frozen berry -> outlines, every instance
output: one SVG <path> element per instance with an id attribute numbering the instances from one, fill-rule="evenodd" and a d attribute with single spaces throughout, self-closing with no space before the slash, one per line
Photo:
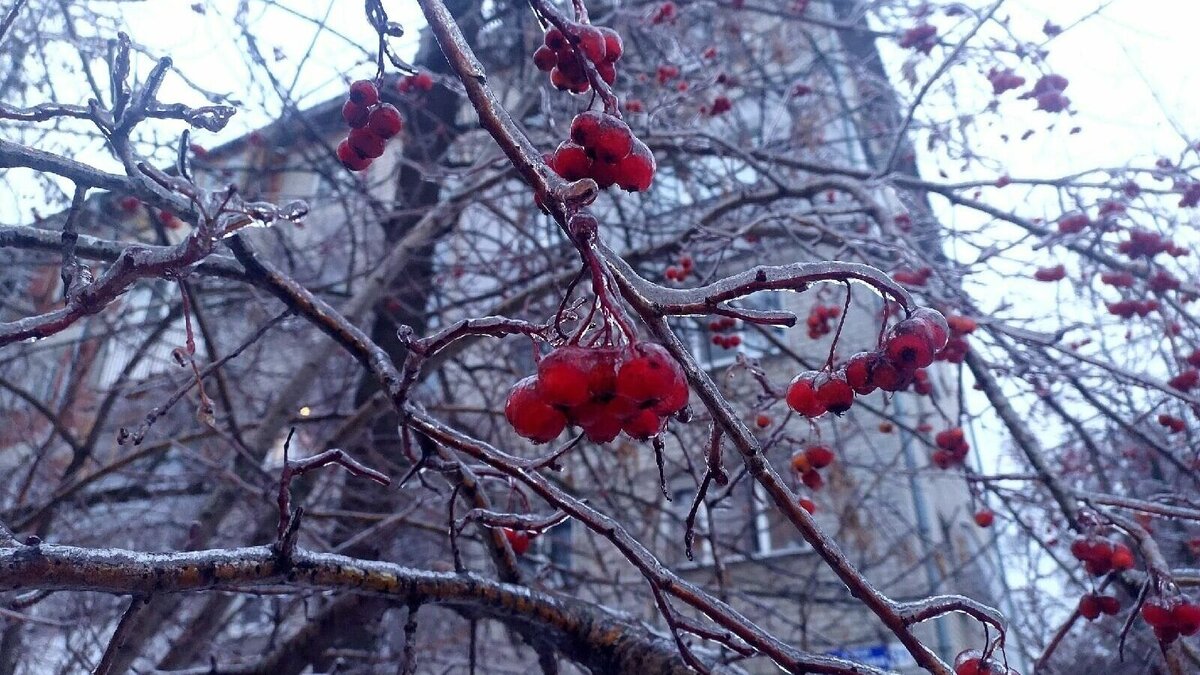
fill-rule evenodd
<path id="1" fill-rule="evenodd" d="M 381 157 L 384 151 L 385 145 L 385 140 L 365 128 L 356 128 L 351 131 L 347 139 L 351 148 L 361 156 L 368 159 L 375 159 Z"/>
<path id="2" fill-rule="evenodd" d="M 385 103 L 372 110 L 368 118 L 366 128 L 383 139 L 389 139 L 397 135 L 403 129 L 403 122 L 399 110 L 390 104 Z"/>
<path id="3" fill-rule="evenodd" d="M 663 415 L 676 412 L 686 405 L 688 394 L 687 382 L 681 366 L 663 346 L 651 343 L 639 343 L 633 349 L 633 355 L 621 367 L 617 376 L 617 395 L 634 401 L 639 408 L 651 408 Z"/>
<path id="4" fill-rule="evenodd" d="M 348 170 L 355 171 L 362 171 L 369 167 L 371 160 L 362 156 L 355 150 L 350 145 L 348 140 L 343 140 L 337 147 L 336 153 L 339 160 Z"/>
<path id="5" fill-rule="evenodd" d="M 826 412 L 826 406 L 818 396 L 815 382 L 818 374 L 812 370 L 798 375 L 790 382 L 786 397 L 786 402 L 791 409 L 808 418 L 817 418 Z"/>
<path id="6" fill-rule="evenodd" d="M 367 124 L 369 116 L 369 112 L 368 108 L 351 100 L 347 100 L 343 106 L 342 111 L 343 120 L 352 128 L 361 128 Z"/>
<path id="7" fill-rule="evenodd" d="M 537 376 L 529 376 L 516 383 L 510 391 L 505 408 L 505 414 L 510 424 L 518 434 L 536 443 L 546 443 L 557 437 L 565 428 L 567 420 L 563 413 L 548 402 L 538 388 Z"/>
<path id="8" fill-rule="evenodd" d="M 839 415 L 843 414 L 852 407 L 854 399 L 854 391 L 846 381 L 839 376 L 833 375 L 824 378 L 819 383 L 817 389 L 817 395 L 824 408 L 830 412 Z"/>
<path id="9" fill-rule="evenodd" d="M 379 100 L 379 92 L 377 87 L 374 82 L 367 80 L 359 80 L 352 83 L 349 88 L 349 100 L 361 106 L 368 108 L 376 104 Z"/>

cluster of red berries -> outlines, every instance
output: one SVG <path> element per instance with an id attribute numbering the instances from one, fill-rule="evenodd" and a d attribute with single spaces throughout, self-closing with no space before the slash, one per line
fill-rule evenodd
<path id="1" fill-rule="evenodd" d="M 536 533 L 523 531 L 518 531 L 503 527 L 502 531 L 514 553 L 519 556 L 523 555 L 528 551 L 536 537 Z"/>
<path id="2" fill-rule="evenodd" d="M 399 93 L 406 94 L 417 92 L 427 92 L 431 91 L 434 85 L 434 78 L 428 73 L 423 71 L 401 78 L 396 84 L 396 88 Z"/>
<path id="3" fill-rule="evenodd" d="M 729 112 L 732 108 L 732 101 L 728 96 L 722 95 L 718 95 L 710 106 L 701 106 L 701 113 L 716 116 Z"/>
<path id="4" fill-rule="evenodd" d="M 658 66 L 656 73 L 657 81 L 659 85 L 663 85 L 680 75 L 680 70 L 677 66 L 669 64 L 663 64 Z"/>
<path id="5" fill-rule="evenodd" d="M 1135 259 L 1141 257 L 1151 259 L 1161 253 L 1167 253 L 1172 256 L 1178 257 L 1187 255 L 1188 251 L 1176 245 L 1172 240 L 1154 232 L 1140 228 L 1131 228 L 1129 232 L 1129 239 L 1121 242 L 1117 248 L 1118 252 Z"/>
<path id="6" fill-rule="evenodd" d="M 352 128 L 347 138 L 341 141 L 337 148 L 337 157 L 346 168 L 352 171 L 362 171 L 369 167 L 373 160 L 382 156 L 387 142 L 401 131 L 404 125 L 399 112 L 392 104 L 380 103 L 379 90 L 373 82 L 366 80 L 359 80 L 350 85 L 348 98 L 341 111 L 344 121 Z"/>
<path id="7" fill-rule="evenodd" d="M 689 254 L 682 254 L 679 258 L 678 265 L 672 265 L 667 267 L 664 274 L 665 278 L 670 281 L 682 282 L 694 273 L 694 260 Z"/>
<path id="8" fill-rule="evenodd" d="M 1121 604 L 1118 598 L 1114 596 L 1100 595 L 1089 593 L 1081 596 L 1078 606 L 1078 613 L 1089 621 L 1093 621 L 1102 615 L 1116 615 L 1120 610 Z"/>
<path id="9" fill-rule="evenodd" d="M 815 304 L 810 310 L 808 317 L 806 319 L 806 325 L 808 329 L 808 335 L 810 339 L 817 339 L 832 332 L 833 327 L 831 322 L 841 316 L 841 308 L 835 305 L 829 305 Z"/>
<path id="10" fill-rule="evenodd" d="M 708 329 L 712 332 L 711 341 L 713 345 L 726 349 L 738 348 L 742 342 L 741 336 L 735 333 L 738 326 L 738 321 L 732 317 L 725 316 L 721 316 L 709 322 Z"/>
<path id="11" fill-rule="evenodd" d="M 1070 552 L 1077 559 L 1083 562 L 1088 573 L 1094 576 L 1101 576 L 1111 571 L 1124 571 L 1134 568 L 1135 560 L 1132 550 L 1123 543 L 1113 542 L 1105 537 L 1091 536 L 1079 536 L 1071 543 Z"/>
<path id="12" fill-rule="evenodd" d="M 602 190 L 614 185 L 631 192 L 647 190 L 651 185 L 656 169 L 654 156 L 645 144 L 634 136 L 627 124 L 615 116 L 595 111 L 585 111 L 574 118 L 571 127 L 571 140 L 563 142 L 547 160 L 550 167 L 564 179 L 570 181 L 592 178 Z"/>
<path id="13" fill-rule="evenodd" d="M 960 653 L 955 659 L 954 668 L 955 675 L 1020 675 L 1018 671 L 1008 667 L 993 658 L 987 657 L 979 650 L 967 650 Z"/>
<path id="14" fill-rule="evenodd" d="M 937 43 L 938 29 L 934 26 L 927 23 L 922 23 L 906 30 L 902 35 L 899 41 L 899 46 L 903 48 L 910 48 L 922 53 L 928 55 Z"/>
<path id="15" fill-rule="evenodd" d="M 840 415 L 852 406 L 855 395 L 867 395 L 878 389 L 890 392 L 900 391 L 913 383 L 916 372 L 932 363 L 937 353 L 947 344 L 949 329 L 943 315 L 933 310 L 921 307 L 891 328 L 879 351 L 858 353 L 849 358 L 843 367 L 831 373 L 805 372 L 796 376 L 789 385 L 786 398 L 789 407 L 805 417 L 816 418 L 828 412 Z"/>
<path id="16" fill-rule="evenodd" d="M 559 89 L 578 94 L 586 93 L 590 88 L 586 67 L 580 57 L 580 53 L 593 63 L 599 76 L 610 85 L 616 81 L 616 62 L 623 55 L 623 41 L 619 34 L 611 28 L 574 23 L 568 26 L 570 38 L 556 27 L 552 27 L 544 34 L 544 44 L 534 51 L 533 62 L 539 70 L 549 73 L 552 85 Z M 576 43 L 578 50 L 572 46 L 572 42 Z"/>
<path id="17" fill-rule="evenodd" d="M 1048 74 L 1041 77 L 1034 85 L 1032 89 L 1020 97 L 1024 99 L 1034 99 L 1038 102 L 1037 109 L 1055 113 L 1065 110 L 1070 103 L 1070 99 L 1063 94 L 1069 83 L 1068 79 L 1058 74 Z"/>
<path id="18" fill-rule="evenodd" d="M 925 286 L 931 277 L 933 272 L 932 268 L 928 267 L 923 267 L 916 270 L 899 270 L 892 273 L 893 279 L 897 282 L 905 285 L 918 287 Z"/>
<path id="19" fill-rule="evenodd" d="M 1133 286 L 1135 280 L 1133 276 L 1130 272 L 1123 271 L 1119 272 L 1102 272 L 1100 276 L 1102 283 L 1120 288 L 1128 288 Z"/>
<path id="20" fill-rule="evenodd" d="M 800 477 L 804 485 L 814 491 L 822 489 L 824 483 L 823 477 L 818 471 L 828 466 L 836 459 L 833 451 L 824 445 L 814 445 L 794 454 L 790 460 L 790 466 Z"/>
<path id="21" fill-rule="evenodd" d="M 1200 606 L 1185 599 L 1179 598 L 1163 599 L 1149 599 L 1142 605 L 1141 612 L 1143 618 L 1152 628 L 1157 639 L 1164 644 L 1173 642 L 1180 636 L 1192 636 L 1200 631 Z"/>
<path id="22" fill-rule="evenodd" d="M 945 346 L 937 356 L 936 360 L 957 364 L 962 363 L 969 349 L 969 344 L 965 337 L 975 331 L 977 327 L 977 322 L 969 317 L 957 315 L 952 315 L 945 319 L 950 330 L 950 336 Z"/>
<path id="23" fill-rule="evenodd" d="M 1151 313 L 1159 309 L 1160 303 L 1156 300 L 1148 299 L 1146 300 L 1123 300 L 1106 303 L 1107 309 L 1109 313 L 1122 318 L 1127 319 L 1131 318 L 1135 315 L 1141 317 L 1145 317 Z"/>
<path id="24" fill-rule="evenodd" d="M 506 418 L 518 434 L 537 443 L 546 443 L 557 437 L 569 423 L 580 427 L 588 439 L 597 443 L 611 442 L 623 431 L 632 438 L 644 440 L 659 434 L 666 417 L 680 411 L 687 403 L 689 394 L 686 379 L 680 366 L 664 347 L 652 343 L 639 343 L 627 348 L 568 345 L 557 348 L 540 360 L 537 373 L 518 381 L 510 391 L 505 409 Z"/>
<path id="25" fill-rule="evenodd" d="M 1173 188 L 1182 193 L 1179 201 L 1177 205 L 1181 208 L 1193 208 L 1200 205 L 1200 182 L 1186 181 L 1177 181 Z"/>
<path id="26" fill-rule="evenodd" d="M 1182 419 L 1166 413 L 1158 414 L 1157 421 L 1161 426 L 1168 428 L 1169 433 L 1180 433 L 1186 430 L 1186 422 Z"/>
<path id="27" fill-rule="evenodd" d="M 1043 282 L 1055 282 L 1066 278 L 1066 269 L 1064 265 L 1060 264 L 1050 267 L 1040 268 L 1034 272 L 1034 276 L 1035 280 Z"/>
<path id="28" fill-rule="evenodd" d="M 1073 213 L 1075 214 L 1065 215 L 1058 221 L 1057 226 L 1059 233 L 1064 234 L 1073 234 L 1081 232 L 1089 227 L 1092 221 L 1085 213 Z"/>
<path id="29" fill-rule="evenodd" d="M 970 446 L 961 427 L 952 427 L 937 433 L 933 439 L 938 449 L 931 455 L 931 459 L 936 466 L 941 469 L 947 469 L 963 463 L 970 450 Z"/>
<path id="30" fill-rule="evenodd" d="M 1189 368 L 1176 375 L 1167 381 L 1168 385 L 1175 389 L 1186 393 L 1190 391 L 1200 384 L 1200 371 L 1195 368 Z"/>
<path id="31" fill-rule="evenodd" d="M 1157 293 L 1163 293 L 1170 290 L 1179 290 L 1181 283 L 1179 279 L 1166 270 L 1158 269 L 1149 276 L 1147 285 L 1150 290 Z"/>
<path id="32" fill-rule="evenodd" d="M 1026 82 L 1025 78 L 1015 74 L 1013 70 L 1008 68 L 1000 69 L 993 67 L 988 72 L 987 77 L 993 88 L 994 95 L 1000 95 L 1007 91 L 1022 87 Z"/>

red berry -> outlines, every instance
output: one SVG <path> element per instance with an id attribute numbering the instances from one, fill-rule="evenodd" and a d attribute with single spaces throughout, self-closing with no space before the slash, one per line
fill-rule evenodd
<path id="1" fill-rule="evenodd" d="M 518 434 L 536 443 L 546 443 L 557 437 L 565 428 L 567 421 L 563 413 L 549 403 L 538 389 L 538 380 L 536 376 L 529 376 L 516 383 L 510 391 L 505 408 L 505 414 L 510 424 Z"/>
<path id="2" fill-rule="evenodd" d="M 1174 642 L 1179 636 L 1179 630 L 1173 626 L 1154 626 L 1153 629 L 1154 634 L 1159 641 L 1164 644 L 1168 644 Z"/>
<path id="3" fill-rule="evenodd" d="M 604 120 L 605 113 L 589 110 L 578 114 L 572 120 L 569 133 L 572 141 L 583 147 L 587 147 L 599 133 Z"/>
<path id="4" fill-rule="evenodd" d="M 922 307 L 915 310 L 911 315 L 908 320 L 917 324 L 928 338 L 934 352 L 940 351 L 946 346 L 950 333 L 948 321 L 941 313 L 929 308 Z"/>
<path id="5" fill-rule="evenodd" d="M 946 322 L 953 335 L 958 336 L 966 335 L 974 332 L 978 326 L 976 321 L 969 317 L 956 315 L 952 315 L 946 318 Z"/>
<path id="6" fill-rule="evenodd" d="M 819 472 L 815 470 L 809 470 L 802 473 L 801 478 L 804 485 L 814 491 L 820 490 L 824 484 L 823 478 Z"/>
<path id="7" fill-rule="evenodd" d="M 763 414 L 757 415 L 755 420 L 756 424 L 759 428 L 765 428 L 771 425 L 771 419 L 769 415 Z"/>
<path id="8" fill-rule="evenodd" d="M 870 394 L 876 388 L 871 379 L 871 372 L 878 357 L 876 353 L 866 352 L 861 352 L 852 356 L 846 363 L 842 370 L 843 377 L 855 392 L 860 395 Z"/>
<path id="9" fill-rule="evenodd" d="M 846 381 L 837 375 L 825 377 L 818 385 L 817 395 L 826 410 L 837 415 L 843 414 L 852 407 L 854 399 L 854 391 Z"/>
<path id="10" fill-rule="evenodd" d="M 413 84 L 416 89 L 427 92 L 432 90 L 434 83 L 433 77 L 428 72 L 420 72 L 413 76 Z"/>
<path id="11" fill-rule="evenodd" d="M 871 384 L 882 390 L 892 392 L 900 391 L 911 382 L 911 373 L 900 369 L 892 361 L 885 359 L 880 359 L 875 362 L 871 372 Z"/>
<path id="12" fill-rule="evenodd" d="M 656 435 L 661 431 L 662 425 L 662 418 L 652 410 L 642 410 L 624 423 L 623 428 L 624 432 L 631 437 L 640 440 L 646 440 Z"/>
<path id="13" fill-rule="evenodd" d="M 1172 618 L 1176 629 L 1184 636 L 1191 636 L 1200 631 L 1200 606 L 1185 601 L 1176 606 L 1172 611 Z"/>
<path id="14" fill-rule="evenodd" d="M 572 416 L 578 425 L 582 427 L 585 435 L 591 441 L 597 443 L 608 443 L 619 435 L 627 421 L 639 413 L 631 401 L 617 395 L 606 402 L 594 401 L 572 410 Z"/>
<path id="15" fill-rule="evenodd" d="M 630 192 L 648 191 L 656 171 L 656 163 L 653 155 L 647 146 L 639 139 L 634 139 L 630 152 L 616 165 L 616 183 L 624 190 Z"/>
<path id="16" fill-rule="evenodd" d="M 1174 623 L 1173 608 L 1161 600 L 1153 600 L 1148 600 L 1142 605 L 1141 612 L 1143 619 L 1151 626 L 1155 628 L 1168 627 Z"/>
<path id="17" fill-rule="evenodd" d="M 818 397 L 815 382 L 818 374 L 812 370 L 798 375 L 790 382 L 786 397 L 786 402 L 791 409 L 808 418 L 815 418 L 821 416 L 827 410 L 822 400 Z"/>
<path id="18" fill-rule="evenodd" d="M 592 168 L 592 161 L 587 155 L 583 147 L 569 141 L 565 141 L 558 146 L 552 157 L 550 163 L 553 170 L 566 180 L 571 181 L 579 180 L 589 176 Z"/>
<path id="19" fill-rule="evenodd" d="M 1168 383 L 1171 387 L 1186 393 L 1200 384 L 1200 370 L 1194 368 L 1190 368 L 1171 378 Z"/>
<path id="20" fill-rule="evenodd" d="M 1110 558 L 1110 564 L 1114 570 L 1121 571 L 1132 569 L 1135 564 L 1135 559 L 1133 553 L 1129 547 L 1123 544 L 1118 544 L 1114 546 L 1112 554 Z"/>
<path id="21" fill-rule="evenodd" d="M 976 524 L 982 528 L 989 528 L 993 523 L 995 518 L 994 513 L 989 509 L 984 508 L 976 512 L 973 517 Z"/>
<path id="22" fill-rule="evenodd" d="M 885 353 L 888 360 L 899 370 L 912 370 L 930 365 L 933 360 L 934 353 L 926 337 L 915 332 L 890 335 L 885 344 Z"/>
<path id="23" fill-rule="evenodd" d="M 1096 600 L 1099 606 L 1101 613 L 1107 615 L 1115 615 L 1120 611 L 1121 605 L 1119 599 L 1114 596 L 1096 596 Z"/>
<path id="24" fill-rule="evenodd" d="M 343 106 L 342 111 L 342 116 L 345 122 L 352 128 L 360 128 L 366 125 L 369 117 L 369 112 L 368 108 L 348 99 Z"/>
<path id="25" fill-rule="evenodd" d="M 558 58 L 556 52 L 548 46 L 543 45 L 538 47 L 533 54 L 533 60 L 535 67 L 544 72 L 549 72 L 558 65 Z"/>
<path id="26" fill-rule="evenodd" d="M 1097 597 L 1091 594 L 1085 594 L 1080 599 L 1078 606 L 1078 611 L 1081 616 L 1090 621 L 1097 619 L 1101 613 L 1101 608 Z"/>
<path id="27" fill-rule="evenodd" d="M 606 40 L 604 34 L 596 28 L 588 25 L 581 25 L 576 30 L 576 35 L 579 39 L 578 47 L 583 54 L 595 64 L 600 64 L 606 61 Z"/>
<path id="28" fill-rule="evenodd" d="M 399 110 L 392 105 L 384 103 L 370 112 L 366 128 L 383 139 L 389 139 L 397 135 L 403 129 L 403 122 Z"/>
<path id="29" fill-rule="evenodd" d="M 1051 282 L 1060 280 L 1066 278 L 1066 269 L 1062 264 L 1051 267 L 1041 268 L 1035 271 L 1034 276 L 1035 280 L 1045 282 Z"/>
<path id="30" fill-rule="evenodd" d="M 810 514 L 814 514 L 816 510 L 816 506 L 814 502 L 810 499 L 806 498 L 801 498 L 798 503 L 801 508 L 802 508 Z"/>
<path id="31" fill-rule="evenodd" d="M 508 528 L 503 528 L 502 531 L 514 553 L 519 556 L 524 555 L 528 550 L 532 543 L 533 537 L 530 533 L 515 531 Z"/>
<path id="32" fill-rule="evenodd" d="M 615 65 L 611 62 L 607 62 L 607 61 L 596 65 L 597 71 L 598 74 L 603 81 L 610 85 L 615 84 L 617 73 Z M 635 112 L 631 106 L 628 108 L 631 112 Z"/>
<path id="33" fill-rule="evenodd" d="M 368 159 L 375 159 L 383 155 L 385 144 L 385 140 L 365 128 L 357 128 L 350 131 L 347 141 L 351 148 L 359 155 Z"/>
<path id="34" fill-rule="evenodd" d="M 632 132 L 626 123 L 612 115 L 587 111 L 579 115 L 573 120 L 571 128 L 571 138 L 585 148 L 589 154 L 602 161 L 616 163 L 631 153 L 634 140 Z"/>
<path id="35" fill-rule="evenodd" d="M 352 83 L 349 88 L 349 100 L 363 107 L 369 107 L 375 105 L 379 100 L 379 92 L 377 87 L 374 82 L 367 80 L 359 80 Z"/>
<path id="36" fill-rule="evenodd" d="M 620 59 L 623 54 L 623 40 L 619 33 L 608 27 L 599 27 L 598 30 L 604 39 L 605 47 L 605 61 L 612 63 Z"/>
<path id="37" fill-rule="evenodd" d="M 682 367 L 663 346 L 651 343 L 639 343 L 633 349 L 633 356 L 622 365 L 617 376 L 617 395 L 633 401 L 639 408 L 649 408 L 663 415 L 674 413 L 686 406 L 688 395 L 687 382 Z"/>
<path id="38" fill-rule="evenodd" d="M 807 448 L 804 452 L 804 456 L 810 466 L 814 469 L 820 469 L 826 467 L 834 461 L 836 455 L 828 447 L 819 445 Z"/>
<path id="39" fill-rule="evenodd" d="M 566 47 L 567 43 L 565 38 L 558 28 L 552 26 L 546 33 L 544 37 L 544 44 L 551 49 L 557 51 Z"/>
<path id="40" fill-rule="evenodd" d="M 574 345 L 565 345 L 554 350 L 540 360 L 538 367 L 539 388 L 544 398 L 552 405 L 571 407 L 579 406 L 591 400 L 592 394 L 589 387 L 592 368 L 594 364 L 593 350 Z"/>
<path id="41" fill-rule="evenodd" d="M 1091 223 L 1089 218 L 1086 214 L 1080 213 L 1065 216 L 1060 219 L 1057 224 L 1059 232 L 1065 234 L 1072 234 L 1080 232 L 1087 228 Z"/>
<path id="42" fill-rule="evenodd" d="M 338 159 L 348 170 L 355 171 L 362 171 L 369 167 L 371 160 L 363 157 L 355 150 L 351 147 L 348 140 L 343 140 L 338 146 L 336 152 Z"/>
<path id="43" fill-rule="evenodd" d="M 1084 562 L 1084 567 L 1087 572 L 1093 576 L 1101 576 L 1108 573 L 1111 569 L 1111 563 L 1106 559 L 1092 559 Z"/>
<path id="44" fill-rule="evenodd" d="M 955 661 L 955 675 L 1016 675 L 1015 671 L 1006 668 L 1001 664 L 990 658 L 985 659 L 979 650 L 968 650 L 960 653 Z"/>
<path id="45" fill-rule="evenodd" d="M 709 114 L 714 116 L 722 114 L 731 110 L 732 108 L 732 101 L 726 96 L 719 96 L 715 98 L 709 112 Z"/>
<path id="46" fill-rule="evenodd" d="M 605 189 L 615 184 L 618 176 L 616 164 L 597 159 L 592 163 L 590 176 L 597 184 L 601 189 Z"/>

